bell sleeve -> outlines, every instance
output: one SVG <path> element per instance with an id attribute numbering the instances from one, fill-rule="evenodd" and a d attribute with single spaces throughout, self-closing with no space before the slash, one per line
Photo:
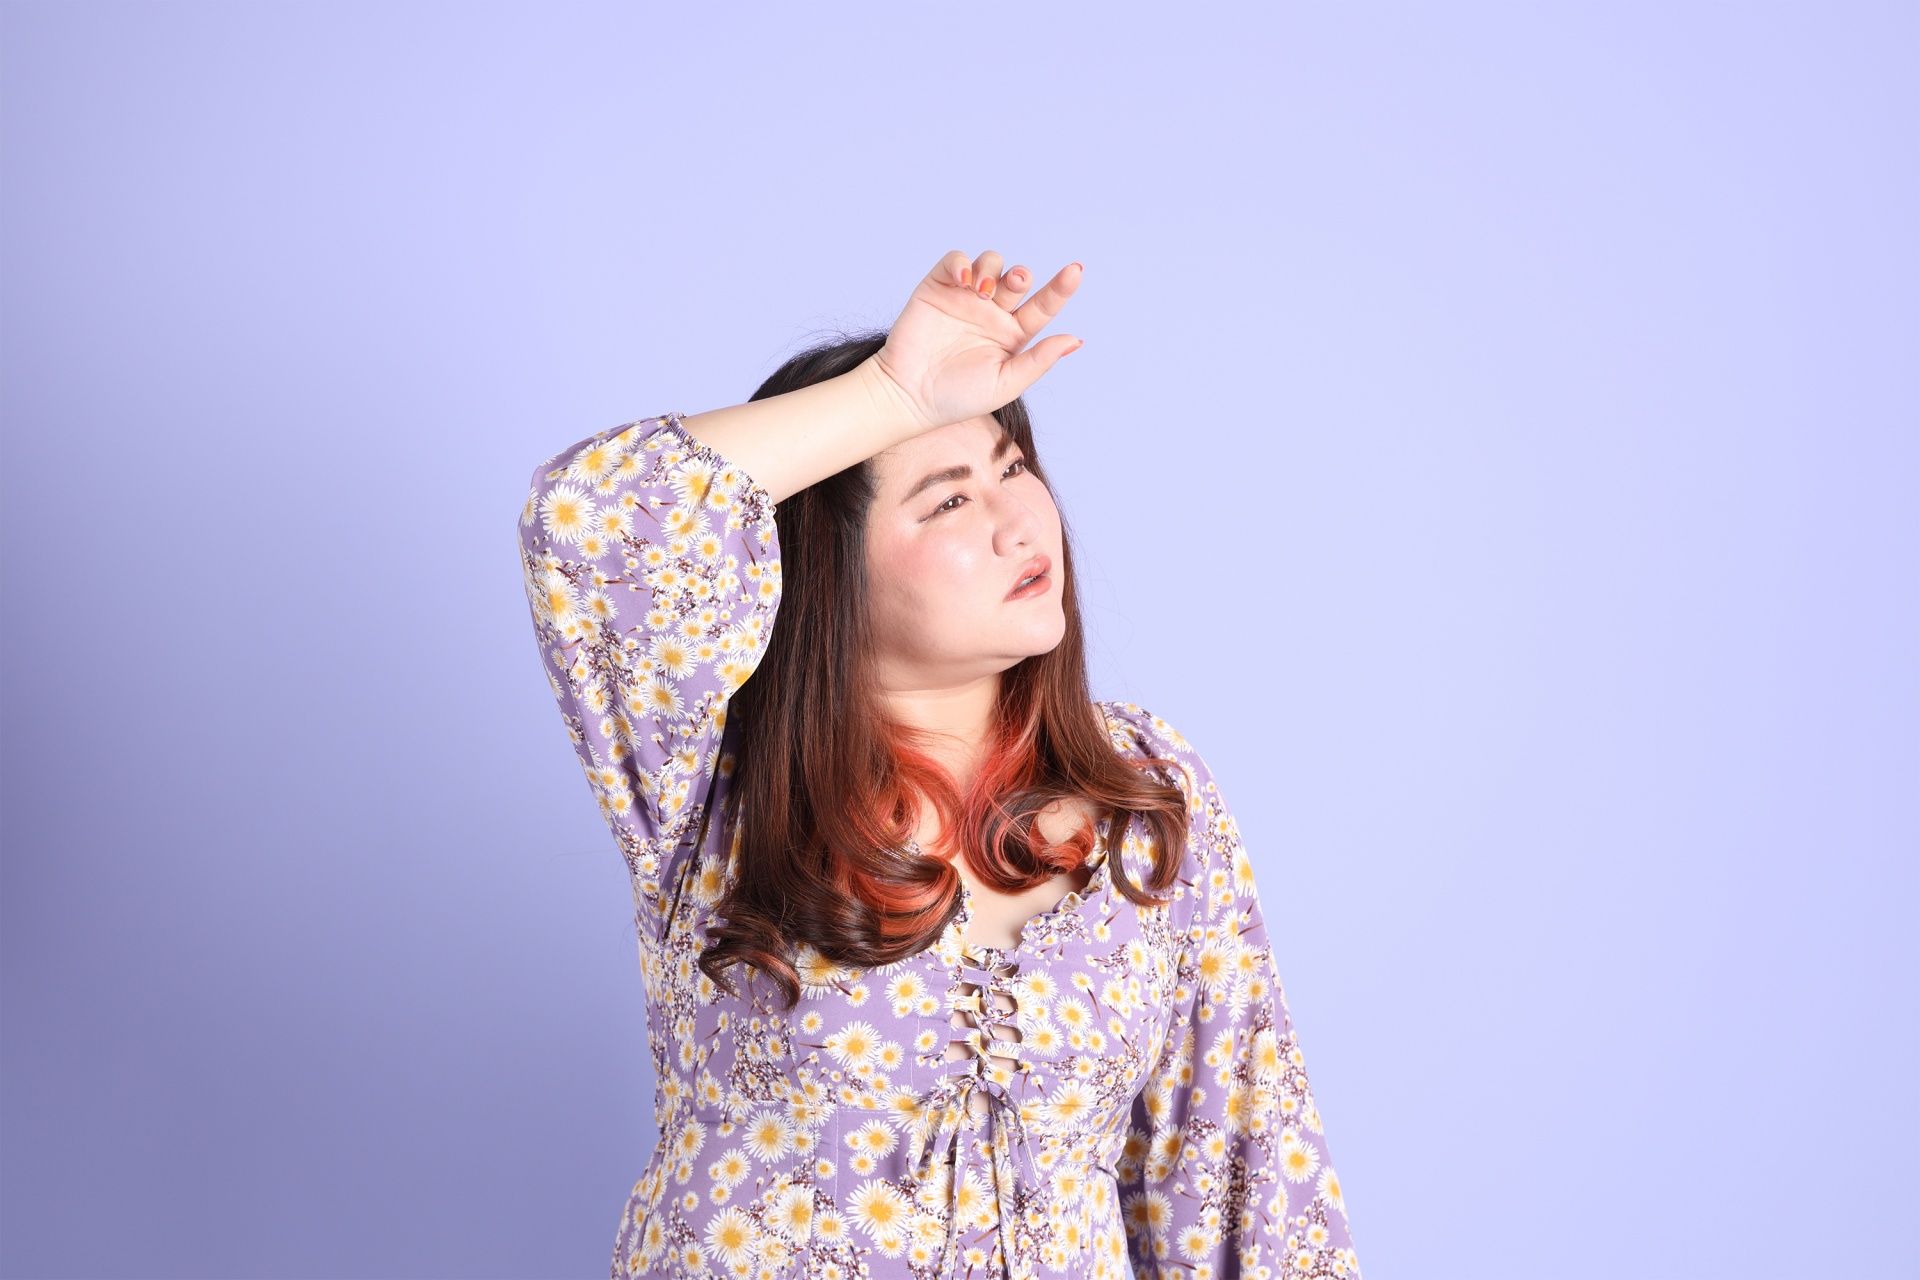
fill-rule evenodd
<path id="1" fill-rule="evenodd" d="M 677 412 L 605 429 L 561 451 L 535 469 L 518 523 L 522 566 L 535 637 L 569 740 L 633 877 L 636 901 L 657 911 L 662 884 L 683 841 L 695 830 L 713 789 L 729 702 L 763 657 L 779 603 L 782 585 L 774 502 L 766 489 L 733 462 L 687 433 Z"/>
<path id="2" fill-rule="evenodd" d="M 1118 1167 L 1131 1266 L 1139 1279 L 1228 1280 L 1237 1277 L 1361 1279 L 1341 1181 L 1335 1170 L 1270 945 L 1254 874 L 1235 821 L 1203 759 L 1184 738 L 1158 717 L 1149 717 L 1153 752 L 1179 763 L 1177 782 L 1188 797 L 1190 826 L 1182 876 L 1186 895 L 1170 906 L 1177 962 L 1167 1035 L 1133 1104 L 1129 1135 Z"/>

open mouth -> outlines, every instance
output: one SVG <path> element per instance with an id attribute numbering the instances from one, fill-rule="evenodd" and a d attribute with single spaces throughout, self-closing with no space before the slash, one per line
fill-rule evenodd
<path id="1" fill-rule="evenodd" d="M 1007 599 L 1015 599 L 1043 592 L 1049 584 L 1051 564 L 1049 558 L 1043 555 L 1035 558 L 1023 567 L 1024 572 L 1009 592 Z"/>

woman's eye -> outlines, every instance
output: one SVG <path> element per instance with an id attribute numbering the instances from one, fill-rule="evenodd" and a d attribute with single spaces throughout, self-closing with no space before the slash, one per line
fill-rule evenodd
<path id="1" fill-rule="evenodd" d="M 956 493 L 936 507 L 933 514 L 938 514 L 958 509 L 956 503 L 965 501 L 965 495 Z M 1003 479 L 1014 473 L 1016 468 L 1022 471 L 1026 470 L 1026 459 L 1020 457 L 1011 462 L 1003 473 Z"/>

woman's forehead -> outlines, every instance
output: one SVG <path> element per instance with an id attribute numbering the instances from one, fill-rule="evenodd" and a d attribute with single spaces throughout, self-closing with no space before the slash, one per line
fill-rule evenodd
<path id="1" fill-rule="evenodd" d="M 952 466 L 978 464 L 1003 454 L 1013 446 L 1013 435 L 989 413 L 946 425 L 924 433 L 881 452 L 874 458 L 880 472 L 880 486 L 885 489 L 902 488 L 917 483 L 925 473 Z"/>

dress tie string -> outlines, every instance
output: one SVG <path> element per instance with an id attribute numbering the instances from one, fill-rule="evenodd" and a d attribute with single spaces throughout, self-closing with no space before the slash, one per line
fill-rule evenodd
<path id="1" fill-rule="evenodd" d="M 972 1057 L 946 1062 L 946 1073 L 923 1103 L 926 1122 L 912 1127 L 907 1164 L 923 1182 L 940 1162 L 950 1166 L 948 1228 L 938 1275 L 950 1276 L 959 1237 L 958 1197 L 963 1184 L 962 1135 L 970 1132 L 971 1099 L 977 1092 L 986 1099 L 985 1129 L 993 1166 L 990 1172 L 999 1209 L 998 1226 L 1003 1262 L 1010 1280 L 1025 1280 L 1015 1248 L 1017 1187 L 1039 1187 L 1043 1175 L 1034 1146 L 1035 1137 L 1006 1078 L 1029 1070 L 1017 1043 L 994 1039 L 988 1028 L 975 1020 L 964 1038 Z M 949 1006 L 985 1018 L 995 1013 L 984 996 L 989 984 L 981 980 L 975 992 L 955 995 Z M 963 967 L 1007 975 L 1017 972 L 1017 963 L 1003 961 L 997 968 L 969 951 L 964 954 Z M 1014 1184 L 1004 1184 L 1000 1178 L 1003 1167 L 1013 1170 Z M 996 1043 L 1008 1053 L 991 1052 Z"/>
<path id="2" fill-rule="evenodd" d="M 978 1092 L 988 1099 L 986 1122 L 993 1167 L 990 1171 L 998 1204 L 998 1226 L 1004 1263 L 1010 1280 L 1024 1280 L 1015 1249 L 1015 1200 L 1013 1187 L 1001 1184 L 999 1172 L 1003 1162 L 1016 1168 L 1020 1186 L 1038 1187 L 1042 1174 L 1032 1146 L 1034 1136 L 1020 1113 L 1020 1105 L 1004 1083 L 975 1069 L 951 1073 L 928 1098 L 929 1109 L 939 1108 L 929 1133 L 916 1129 L 909 1147 L 909 1164 L 919 1178 L 929 1177 L 939 1162 L 950 1165 L 948 1226 L 939 1275 L 949 1276 L 959 1237 L 959 1195 L 963 1182 L 963 1164 L 959 1157 L 972 1095 Z"/>
<path id="3" fill-rule="evenodd" d="M 1000 1081 L 975 1070 L 953 1072 L 927 1097 L 927 1110 L 938 1115 L 925 1131 L 915 1130 L 909 1142 L 909 1164 L 917 1176 L 930 1175 L 936 1163 L 949 1160 L 959 1147 L 959 1136 L 967 1130 L 971 1094 L 978 1092 L 988 1097 L 987 1121 L 990 1145 L 1014 1163 L 1029 1186 L 1038 1181 L 1042 1173 L 1032 1147 L 1033 1136 L 1010 1089 Z"/>

